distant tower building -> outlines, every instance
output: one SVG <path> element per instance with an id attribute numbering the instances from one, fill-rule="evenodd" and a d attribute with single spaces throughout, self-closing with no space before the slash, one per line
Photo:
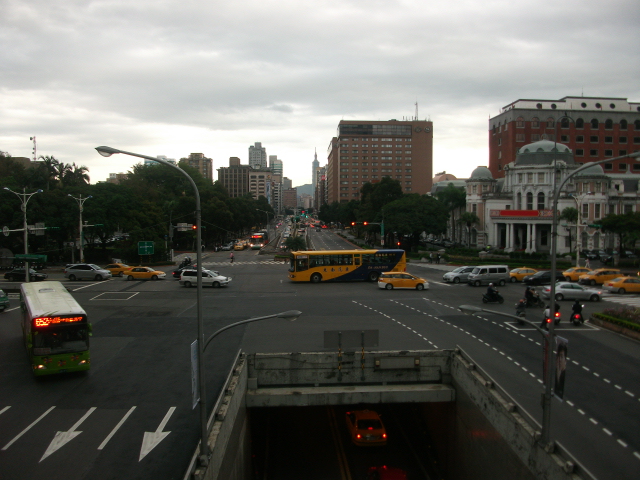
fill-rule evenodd
<path id="1" fill-rule="evenodd" d="M 314 160 L 312 163 L 312 185 L 314 194 L 314 196 L 316 191 L 317 185 L 317 173 L 319 166 L 319 162 L 317 158 L 317 151 L 314 150 Z"/>
<path id="2" fill-rule="evenodd" d="M 283 161 L 278 159 L 276 155 L 270 155 L 269 158 L 269 167 L 272 171 L 274 174 L 282 176 L 283 172 Z"/>
<path id="3" fill-rule="evenodd" d="M 287 190 L 292 188 L 292 180 L 286 177 L 284 177 L 283 180 L 283 189 Z"/>
<path id="4" fill-rule="evenodd" d="M 157 155 L 156 158 L 163 160 L 174 165 L 176 165 L 176 160 L 171 158 L 169 158 L 164 155 Z M 146 159 L 144 161 L 144 165 L 161 165 L 159 164 L 161 163 Z"/>
<path id="5" fill-rule="evenodd" d="M 260 196 L 264 196 L 271 205 L 272 194 L 271 190 L 272 184 L 272 174 L 271 170 L 266 168 L 260 169 L 252 168 L 249 173 L 249 191 L 252 195 L 254 199 L 258 199 Z"/>
<path id="6" fill-rule="evenodd" d="M 267 159 L 266 148 L 262 146 L 261 142 L 255 142 L 255 145 L 249 147 L 249 164 L 251 168 L 258 169 L 267 168 Z"/>

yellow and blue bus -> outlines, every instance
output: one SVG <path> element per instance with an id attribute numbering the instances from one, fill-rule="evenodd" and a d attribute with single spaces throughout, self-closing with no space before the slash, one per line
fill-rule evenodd
<path id="1" fill-rule="evenodd" d="M 336 250 L 314 251 L 302 251 L 292 252 L 289 271 L 289 277 L 291 281 L 309 281 L 313 283 L 318 283 L 324 281 L 352 281 L 365 280 L 375 282 L 382 272 L 404 272 L 406 268 L 406 260 L 405 251 L 400 249 L 381 249 L 379 250 Z"/>
<path id="2" fill-rule="evenodd" d="M 22 324 L 24 342 L 29 356 L 34 375 L 43 375 L 86 370 L 90 369 L 89 341 L 91 326 L 88 322 L 86 313 L 62 284 L 56 281 L 42 281 L 44 282 L 22 283 L 21 288 Z"/>

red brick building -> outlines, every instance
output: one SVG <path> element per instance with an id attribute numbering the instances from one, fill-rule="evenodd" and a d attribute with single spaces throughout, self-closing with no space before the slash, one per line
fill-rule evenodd
<path id="1" fill-rule="evenodd" d="M 640 102 L 629 102 L 624 98 L 594 97 L 565 97 L 559 100 L 520 99 L 509 104 L 501 109 L 501 114 L 489 119 L 489 169 L 495 179 L 504 177 L 504 167 L 515 160 L 517 151 L 525 145 L 546 139 L 566 145 L 572 150 L 576 162 L 585 163 L 608 158 L 613 158 L 640 150 Z M 604 173 L 640 173 L 640 163 L 627 159 L 603 164 Z"/>
<path id="2" fill-rule="evenodd" d="M 430 191 L 432 182 L 433 140 L 433 122 L 416 120 L 404 121 L 391 120 L 387 121 L 342 121 L 338 124 L 338 136 L 333 138 L 328 149 L 328 160 L 326 178 L 328 185 L 327 203 L 344 202 L 360 199 L 360 190 L 365 183 L 378 183 L 384 176 L 399 180 L 405 193 L 414 193 L 425 194 Z"/>

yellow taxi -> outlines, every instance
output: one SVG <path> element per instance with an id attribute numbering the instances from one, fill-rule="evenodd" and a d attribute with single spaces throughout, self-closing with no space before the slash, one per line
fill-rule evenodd
<path id="1" fill-rule="evenodd" d="M 592 270 L 590 268 L 582 267 L 572 267 L 562 272 L 563 276 L 565 277 L 565 281 L 573 281 L 577 282 L 580 276 L 588 273 Z"/>
<path id="2" fill-rule="evenodd" d="M 163 279 L 166 277 L 166 273 L 162 271 L 155 270 L 150 267 L 139 266 L 135 267 L 132 267 L 123 274 L 126 275 L 127 280 L 154 280 Z"/>
<path id="3" fill-rule="evenodd" d="M 623 276 L 622 272 L 617 269 L 601 268 L 590 271 L 586 274 L 581 275 L 579 278 L 579 283 L 584 284 L 590 285 L 603 284 L 606 282 L 615 278 Z"/>
<path id="4" fill-rule="evenodd" d="M 379 446 L 386 445 L 387 441 L 387 435 L 386 430 L 377 412 L 370 410 L 358 410 L 356 411 L 350 411 L 346 412 L 346 423 L 353 443 L 359 446 Z"/>
<path id="5" fill-rule="evenodd" d="M 511 270 L 509 274 L 510 276 L 510 282 L 514 283 L 520 281 L 518 282 L 523 282 L 524 277 L 537 273 L 538 271 L 532 268 L 522 267 L 523 268 L 518 268 Z"/>
<path id="6" fill-rule="evenodd" d="M 636 277 L 625 276 L 619 277 L 604 283 L 603 286 L 604 289 L 611 292 L 615 292 L 620 294 L 629 293 L 640 293 L 640 278 Z"/>
<path id="7" fill-rule="evenodd" d="M 122 263 L 114 263 L 108 265 L 104 267 L 104 269 L 110 271 L 113 277 L 118 276 L 122 277 L 124 272 L 132 267 Z"/>
<path id="8" fill-rule="evenodd" d="M 429 289 L 429 284 L 427 280 L 405 272 L 386 272 L 379 275 L 378 280 L 378 287 L 384 289 L 391 290 L 395 288 L 414 289 L 418 290 Z"/>
<path id="9" fill-rule="evenodd" d="M 243 242 L 241 241 L 237 241 L 234 246 L 234 250 L 244 250 L 245 246 Z"/>

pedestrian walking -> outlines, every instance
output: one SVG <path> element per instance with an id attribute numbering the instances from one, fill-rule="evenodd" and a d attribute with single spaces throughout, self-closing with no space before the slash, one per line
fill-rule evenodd
<path id="1" fill-rule="evenodd" d="M 432 264 L 433 262 L 433 257 L 434 257 L 433 253 L 430 253 L 429 258 L 429 263 Z"/>
<path id="2" fill-rule="evenodd" d="M 441 255 L 438 253 L 437 256 L 437 263 L 440 264 Z"/>
<path id="3" fill-rule="evenodd" d="M 590 264 L 589 259 L 588 257 L 585 262 L 585 268 L 590 268 Z"/>
<path id="4" fill-rule="evenodd" d="M 234 252 L 231 252 L 230 255 L 230 263 L 233 264 L 234 260 Z"/>

